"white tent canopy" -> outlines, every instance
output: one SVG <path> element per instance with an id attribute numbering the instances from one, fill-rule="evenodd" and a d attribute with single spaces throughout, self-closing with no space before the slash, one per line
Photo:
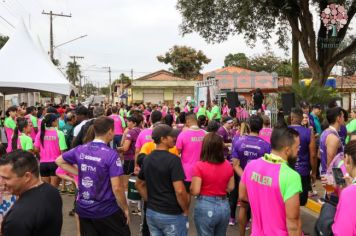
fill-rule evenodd
<path id="1" fill-rule="evenodd" d="M 61 73 L 52 63 L 49 58 L 37 44 L 33 40 L 24 23 L 22 21 L 16 28 L 16 30 L 5 45 L 0 51 L 0 92 L 4 94 L 10 94 L 39 91 L 45 91 L 65 95 L 70 95 L 73 89 L 73 87 Z"/>

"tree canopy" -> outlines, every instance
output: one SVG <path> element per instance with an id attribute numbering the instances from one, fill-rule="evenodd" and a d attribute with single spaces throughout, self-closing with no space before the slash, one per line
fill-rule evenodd
<path id="1" fill-rule="evenodd" d="M 290 60 L 285 59 L 278 57 L 272 52 L 268 52 L 263 54 L 248 58 L 244 53 L 228 54 L 225 58 L 224 62 L 224 66 L 235 66 L 259 72 L 264 71 L 269 73 L 276 72 L 279 76 L 292 77 L 292 65 Z M 310 71 L 305 65 L 301 65 L 299 72 L 299 76 L 301 79 L 306 78 L 310 78 L 311 76 Z"/>
<path id="2" fill-rule="evenodd" d="M 183 21 L 181 25 L 182 34 L 197 32 L 209 42 L 221 42 L 227 39 L 229 35 L 238 34 L 243 34 L 248 44 L 253 46 L 257 39 L 262 39 L 267 45 L 275 32 L 278 36 L 277 45 L 287 50 L 290 40 L 291 32 L 299 42 L 305 58 L 315 80 L 320 84 L 324 84 L 332 69 L 337 62 L 354 52 L 356 48 L 356 40 L 354 39 L 344 48 L 340 50 L 339 44 L 345 37 L 356 11 L 356 0 L 339 0 L 338 3 L 343 5 L 343 9 L 346 9 L 347 21 L 336 33 L 336 37 L 332 36 L 334 30 L 328 30 L 321 18 L 320 14 L 328 5 L 328 0 L 253 0 L 178 0 L 177 8 L 183 16 Z M 315 32 L 313 19 L 319 19 L 320 23 L 320 27 Z"/>
<path id="3" fill-rule="evenodd" d="M 192 79 L 199 75 L 200 70 L 202 69 L 204 64 L 210 63 L 211 59 L 208 58 L 201 50 L 197 51 L 194 48 L 186 46 L 178 46 L 176 45 L 163 55 L 157 56 L 158 61 L 167 64 L 171 65 L 170 71 L 172 72 L 177 76 L 188 79 Z"/>
<path id="4" fill-rule="evenodd" d="M 80 65 L 75 62 L 71 62 L 70 60 L 67 64 L 67 69 L 66 71 L 67 77 L 70 83 L 73 83 L 71 84 L 76 85 L 78 81 L 79 83 L 79 79 L 82 75 L 81 74 Z"/>
<path id="5" fill-rule="evenodd" d="M 0 36 L 0 49 L 5 45 L 9 38 L 8 36 Z"/>

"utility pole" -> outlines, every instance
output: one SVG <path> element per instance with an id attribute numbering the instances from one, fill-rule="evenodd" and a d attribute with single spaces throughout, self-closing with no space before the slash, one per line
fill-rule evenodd
<path id="1" fill-rule="evenodd" d="M 53 31 L 53 16 L 67 17 L 71 17 L 73 15 L 66 15 L 62 13 L 58 14 L 59 13 L 53 13 L 52 11 L 48 12 L 46 12 L 43 10 L 42 14 L 51 16 L 50 17 L 50 57 L 52 62 L 54 62 L 54 45 L 53 40 L 54 42 Z"/>
<path id="2" fill-rule="evenodd" d="M 133 69 L 131 69 L 131 82 L 133 79 Z"/>
<path id="3" fill-rule="evenodd" d="M 103 67 L 104 69 L 108 69 L 109 77 L 109 100 L 108 98 L 109 105 L 112 101 L 112 91 L 111 76 L 111 67 L 109 66 L 107 67 Z"/>
<path id="4" fill-rule="evenodd" d="M 73 59 L 73 61 L 75 69 L 75 74 L 77 80 L 78 78 L 78 68 L 77 64 L 76 59 L 84 59 L 84 57 L 82 56 L 70 56 L 71 59 Z M 79 93 L 81 96 L 82 89 L 81 76 L 79 76 Z M 75 82 L 74 80 L 74 86 L 75 84 L 76 80 Z"/>

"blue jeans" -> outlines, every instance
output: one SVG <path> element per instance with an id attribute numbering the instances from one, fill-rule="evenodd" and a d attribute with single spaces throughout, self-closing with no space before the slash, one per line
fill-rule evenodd
<path id="1" fill-rule="evenodd" d="M 227 229 L 229 221 L 230 213 L 230 209 L 229 202 L 227 198 L 215 197 L 203 196 L 199 196 L 196 201 L 194 212 L 194 220 L 197 230 L 198 236 L 225 236 Z"/>
<path id="2" fill-rule="evenodd" d="M 115 135 L 113 141 L 113 147 L 114 149 L 120 146 L 121 141 L 122 137 L 122 135 Z"/>
<path id="3" fill-rule="evenodd" d="M 188 234 L 188 217 L 181 214 L 179 215 L 172 215 L 164 214 L 154 211 L 150 209 L 147 209 L 146 215 L 147 221 L 151 235 L 152 236 L 187 236 Z"/>

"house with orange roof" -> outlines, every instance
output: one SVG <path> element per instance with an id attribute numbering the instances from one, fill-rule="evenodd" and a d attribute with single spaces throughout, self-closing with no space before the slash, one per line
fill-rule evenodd
<path id="1" fill-rule="evenodd" d="M 194 98 L 194 90 L 197 80 L 189 80 L 175 76 L 174 74 L 165 70 L 162 70 L 149 74 L 139 78 L 132 81 L 131 90 L 131 103 L 140 102 L 158 104 L 166 103 L 167 104 L 172 105 L 178 101 L 182 104 L 186 101 L 188 97 Z"/>

